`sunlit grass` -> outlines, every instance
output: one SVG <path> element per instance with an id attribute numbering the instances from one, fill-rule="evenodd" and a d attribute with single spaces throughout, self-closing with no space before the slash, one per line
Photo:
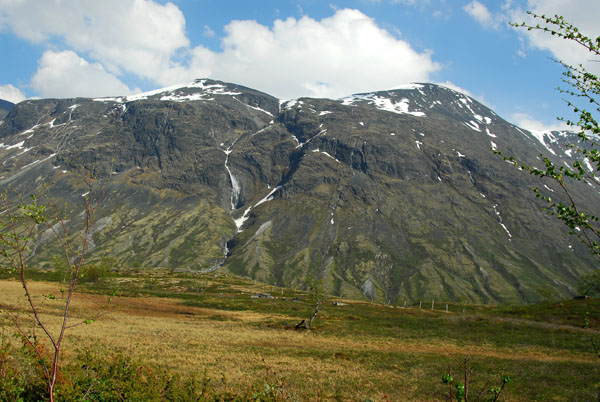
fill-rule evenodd
<path id="1" fill-rule="evenodd" d="M 101 284 L 85 284 L 74 300 L 70 322 L 76 323 L 97 313 L 106 302 L 108 289 L 115 288 L 120 295 L 113 299 L 109 308 L 110 312 L 89 325 L 79 325 L 69 330 L 65 346 L 65 359 L 72 359 L 78 349 L 103 347 L 131 354 L 146 362 L 160 364 L 185 375 L 209 376 L 217 387 L 242 386 L 263 377 L 270 371 L 287 383 L 289 388 L 307 399 L 352 400 L 434 400 L 442 398 L 441 374 L 448 371 L 457 372 L 456 360 L 469 355 L 476 369 L 473 378 L 475 388 L 497 383 L 501 374 L 510 372 L 515 380 L 508 389 L 507 400 L 587 400 L 597 394 L 593 386 L 600 378 L 597 360 L 590 351 L 589 342 L 582 330 L 568 323 L 576 321 L 563 309 L 551 326 L 506 313 L 496 307 L 478 307 L 451 305 L 447 314 L 443 304 L 440 310 L 395 307 L 345 300 L 342 307 L 326 305 L 313 331 L 295 331 L 293 326 L 310 311 L 303 293 L 254 283 L 237 277 L 220 275 L 176 276 L 157 273 L 153 276 L 145 275 L 113 278 Z M 58 328 L 62 303 L 59 283 L 32 281 L 31 286 L 43 317 L 55 332 Z M 19 311 L 22 326 L 30 328 L 31 324 L 21 286 L 17 281 L 1 280 L 0 287 L 2 310 Z M 251 298 L 256 293 L 270 293 L 274 298 Z M 598 312 L 597 304 L 589 303 L 585 308 Z M 9 321 L 3 317 L 2 325 L 12 328 Z M 42 295 L 56 295 L 54 301 Z"/>

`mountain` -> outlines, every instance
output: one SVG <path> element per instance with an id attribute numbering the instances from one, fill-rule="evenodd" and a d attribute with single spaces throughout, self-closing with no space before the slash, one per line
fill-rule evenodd
<path id="1" fill-rule="evenodd" d="M 0 119 L 4 118 L 10 111 L 14 106 L 14 104 L 8 101 L 0 99 Z"/>
<path id="2" fill-rule="evenodd" d="M 233 84 L 205 79 L 128 97 L 31 100 L 17 104 L 0 123 L 0 187 L 26 195 L 45 182 L 54 198 L 67 201 L 75 218 L 82 210 L 77 174 L 80 165 L 94 166 L 102 177 L 110 177 L 109 191 L 97 215 L 90 259 L 112 258 L 119 267 L 133 269 L 165 268 L 196 271 L 221 269 L 278 285 L 302 287 L 308 276 L 322 278 L 331 294 L 399 303 L 420 300 L 459 300 L 481 302 L 528 302 L 537 300 L 536 288 L 547 283 L 563 296 L 572 295 L 579 276 L 595 268 L 596 261 L 556 220 L 542 212 L 531 188 L 540 187 L 559 196 L 556 186 L 523 173 L 491 152 L 495 148 L 541 167 L 540 153 L 572 164 L 574 155 L 562 145 L 576 137 L 569 132 L 532 133 L 510 124 L 470 96 L 434 84 L 413 84 L 394 90 L 353 95 L 343 99 L 302 98 L 283 102 L 265 93 Z M 51 268 L 50 257 L 58 248 L 41 232 L 30 263 Z M 585 205 L 598 205 L 598 195 L 582 184 L 573 190 Z M 70 221 L 75 231 L 79 217 Z"/>

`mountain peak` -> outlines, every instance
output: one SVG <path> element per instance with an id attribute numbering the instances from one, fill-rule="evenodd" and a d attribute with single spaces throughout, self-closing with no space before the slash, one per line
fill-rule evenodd
<path id="1" fill-rule="evenodd" d="M 241 95 L 245 93 L 261 93 L 255 90 L 238 85 L 210 79 L 204 78 L 187 83 L 177 84 L 153 90 L 126 96 L 92 98 L 94 101 L 123 103 L 141 100 L 156 100 L 181 102 L 203 100 L 214 100 L 214 96 L 232 96 Z"/>
<path id="2" fill-rule="evenodd" d="M 489 150 L 496 147 L 534 167 L 547 142 L 563 162 L 572 165 L 577 155 L 558 150 L 563 135 L 544 136 L 544 143 L 497 116 L 494 112 L 466 94 L 439 85 L 419 83 L 337 99 L 302 98 L 280 103 L 275 97 L 243 86 L 200 78 L 189 83 L 118 98 L 29 100 L 16 105 L 0 123 L 0 185 L 22 194 L 32 194 L 41 179 L 50 184 L 53 195 L 77 206 L 82 194 L 73 187 L 77 160 L 112 178 L 112 195 L 98 217 L 103 230 L 95 233 L 92 260 L 114 255 L 122 266 L 163 267 L 190 270 L 224 269 L 280 285 L 302 286 L 307 276 L 323 278 L 331 294 L 359 297 L 369 289 L 369 297 L 388 302 L 426 298 L 479 301 L 535 301 L 539 283 L 550 283 L 564 296 L 572 294 L 578 275 L 589 271 L 591 263 L 557 223 L 541 213 L 531 188 L 539 185 L 537 179 L 521 173 Z M 47 264 L 52 247 L 37 247 L 31 263 Z M 598 195 L 579 185 L 576 193 L 597 204 Z M 560 189 L 549 182 L 543 188 L 558 195 Z"/>

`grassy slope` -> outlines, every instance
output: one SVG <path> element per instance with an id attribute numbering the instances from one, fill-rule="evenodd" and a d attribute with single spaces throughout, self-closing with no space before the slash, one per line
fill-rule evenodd
<path id="1" fill-rule="evenodd" d="M 479 389 L 486 384 L 495 385 L 501 373 L 510 373 L 514 379 L 508 389 L 507 400 L 589 400 L 595 398 L 600 371 L 598 359 L 593 356 L 586 333 L 580 328 L 583 312 L 590 311 L 593 317 L 600 317 L 599 300 L 574 301 L 525 307 L 482 306 L 449 304 L 449 313 L 445 313 L 445 304 L 437 303 L 433 312 L 430 303 L 414 307 L 402 308 L 344 300 L 346 306 L 334 307 L 327 303 L 313 332 L 295 331 L 293 325 L 308 314 L 310 307 L 304 302 L 302 293 L 252 282 L 235 276 L 218 274 L 179 276 L 158 272 L 153 275 L 117 277 L 100 284 L 85 284 L 73 307 L 73 318 L 89 316 L 103 304 L 107 288 L 116 288 L 120 295 L 113 303 L 111 312 L 91 325 L 78 326 L 69 331 L 67 350 L 100 345 L 138 355 L 145 361 L 163 364 L 182 373 L 202 376 L 205 370 L 215 384 L 245 384 L 265 375 L 267 368 L 289 384 L 290 389 L 310 400 L 320 395 L 327 400 L 385 400 L 386 395 L 392 400 L 442 400 L 441 374 L 451 370 L 456 377 L 459 373 L 456 360 L 469 355 L 475 368 L 472 387 Z M 46 319 L 57 320 L 61 299 L 49 300 L 40 295 L 51 293 L 59 295 L 59 284 L 42 280 L 51 278 L 46 274 L 31 282 Z M 22 290 L 17 282 L 3 279 L 0 283 L 1 310 L 23 306 Z M 272 293 L 273 299 L 251 298 L 252 293 Z M 600 322 L 591 320 L 592 328 L 600 329 Z M 3 316 L 1 326 L 10 326 Z"/>

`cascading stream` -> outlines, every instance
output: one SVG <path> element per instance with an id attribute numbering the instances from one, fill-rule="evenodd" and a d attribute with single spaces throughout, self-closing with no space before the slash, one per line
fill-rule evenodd
<path id="1" fill-rule="evenodd" d="M 232 151 L 230 146 L 225 152 L 226 154 L 225 167 L 229 175 L 230 180 L 232 188 L 231 201 L 231 210 L 235 210 L 238 203 L 241 188 L 237 179 L 236 179 L 228 165 L 228 161 L 229 155 Z"/>
<path id="2" fill-rule="evenodd" d="M 231 205 L 231 209 L 233 212 L 236 208 L 239 199 L 240 191 L 241 189 L 238 181 L 233 174 L 228 164 L 229 156 L 232 152 L 232 148 L 237 141 L 236 139 L 227 149 L 223 151 L 226 155 L 225 163 L 224 164 L 225 168 L 228 173 L 232 187 L 230 201 Z M 225 242 L 224 248 L 223 252 L 226 259 L 229 253 L 228 242 Z M 221 265 L 225 264 L 223 262 Z"/>
<path id="3" fill-rule="evenodd" d="M 225 168 L 228 172 L 232 188 L 230 203 L 231 201 L 231 209 L 233 210 L 237 209 L 241 190 L 240 184 L 233 174 L 228 164 L 229 156 L 231 153 L 233 147 L 237 141 L 236 139 L 227 149 L 223 151 L 226 155 L 225 164 Z"/>

